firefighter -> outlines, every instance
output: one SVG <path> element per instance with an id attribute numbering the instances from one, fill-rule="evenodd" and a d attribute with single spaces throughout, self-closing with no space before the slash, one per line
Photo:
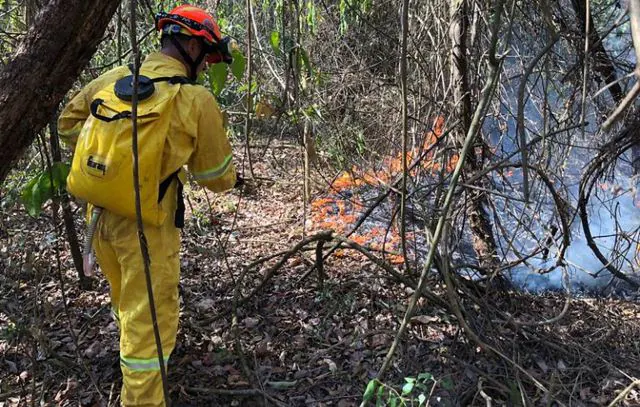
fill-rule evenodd
<path id="1" fill-rule="evenodd" d="M 216 193 L 231 189 L 237 182 L 230 143 L 226 137 L 221 113 L 213 95 L 194 81 L 209 63 L 230 62 L 228 39 L 223 38 L 213 17 L 200 8 L 182 4 L 168 13 L 158 13 L 155 26 L 161 33 L 161 50 L 147 56 L 140 68 L 139 134 L 141 202 L 145 233 L 151 260 L 150 273 L 164 358 L 167 362 L 175 344 L 178 324 L 179 302 L 178 298 L 180 231 L 184 209 L 181 199 L 184 165 L 199 184 Z M 127 105 L 127 92 L 131 90 L 131 67 L 117 67 L 95 79 L 77 94 L 63 110 L 58 123 L 60 138 L 74 148 L 74 158 L 71 171 L 67 181 L 69 192 L 88 203 L 90 208 L 100 208 L 93 244 L 98 264 L 109 282 L 112 310 L 120 330 L 120 362 L 123 378 L 121 400 L 122 406 L 163 406 L 165 402 L 146 286 L 143 261 L 137 234 L 131 161 L 131 122 L 129 110 L 116 108 Z"/>

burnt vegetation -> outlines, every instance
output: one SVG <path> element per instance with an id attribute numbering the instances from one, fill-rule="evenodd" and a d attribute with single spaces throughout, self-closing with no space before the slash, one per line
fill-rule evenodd
<path id="1" fill-rule="evenodd" d="M 211 69 L 199 80 L 215 94 L 226 115 L 236 163 L 247 180 L 243 188 L 215 196 L 190 183 L 186 188 L 187 223 L 183 231 L 180 329 L 177 348 L 169 362 L 169 390 L 174 400 L 200 405 L 280 406 L 435 405 L 589 406 L 639 405 L 640 265 L 639 122 L 637 106 L 640 14 L 635 1 L 601 0 L 457 0 L 453 1 L 315 0 L 201 1 L 192 3 L 214 10 L 224 31 L 239 42 L 241 63 L 222 71 Z M 110 318 L 107 285 L 103 278 L 85 279 L 78 244 L 84 232 L 84 207 L 63 190 L 70 152 L 60 149 L 55 126 L 56 107 L 82 86 L 111 67 L 129 62 L 134 44 L 144 53 L 154 50 L 159 40 L 150 30 L 154 13 L 174 3 L 152 0 L 137 1 L 137 42 L 131 44 L 129 2 L 84 2 L 0 0 L 0 405 L 119 405 L 118 329 Z"/>

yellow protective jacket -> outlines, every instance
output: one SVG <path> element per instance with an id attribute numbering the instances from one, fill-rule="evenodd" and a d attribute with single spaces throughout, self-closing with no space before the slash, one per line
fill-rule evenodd
<path id="1" fill-rule="evenodd" d="M 205 87 L 193 85 L 182 86 L 175 98 L 174 107 L 171 113 L 171 121 L 161 164 L 160 179 L 165 179 L 186 164 L 194 179 L 201 185 L 215 192 L 221 192 L 232 188 L 236 181 L 236 174 L 232 159 L 232 150 L 225 133 L 222 114 L 214 97 Z M 109 71 L 91 82 L 72 98 L 61 114 L 58 123 L 58 131 L 63 142 L 75 146 L 85 122 L 90 114 L 90 106 L 96 94 L 106 86 L 130 74 L 129 68 L 122 66 Z M 187 76 L 187 69 L 180 61 L 161 53 L 152 53 L 144 61 L 141 68 L 148 72 L 153 72 L 155 77 Z"/>

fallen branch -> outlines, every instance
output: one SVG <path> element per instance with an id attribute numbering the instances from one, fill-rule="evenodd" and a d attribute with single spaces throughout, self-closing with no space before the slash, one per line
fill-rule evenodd
<path id="1" fill-rule="evenodd" d="M 372 254 L 369 250 L 355 242 L 345 237 L 338 235 L 333 235 L 334 239 L 352 249 L 361 253 L 376 265 L 384 270 L 392 276 L 398 281 L 415 290 L 419 289 L 417 283 L 400 273 L 391 266 Z M 422 296 L 439 305 L 448 308 L 448 304 L 441 299 L 434 293 L 425 287 L 422 287 L 421 292 Z"/>
<path id="2" fill-rule="evenodd" d="M 17 390 L 9 391 L 4 393 L 0 393 L 0 401 L 4 402 L 5 401 L 10 398 L 22 395 L 22 392 L 23 394 L 25 390 L 19 389 L 21 390 Z"/>
<path id="3" fill-rule="evenodd" d="M 297 243 L 294 247 L 285 253 L 277 263 L 266 271 L 262 280 L 259 285 L 250 292 L 250 293 L 238 300 L 238 305 L 243 305 L 259 291 L 264 287 L 275 274 L 290 258 L 304 247 L 310 243 L 320 241 L 320 240 L 329 241 L 332 239 L 332 231 L 323 231 L 306 238 Z M 238 282 L 237 286 L 240 285 L 244 276 L 249 269 L 245 268 Z"/>
<path id="4" fill-rule="evenodd" d="M 618 403 L 623 400 L 632 389 L 637 386 L 640 386 L 640 380 L 636 380 L 633 382 L 620 393 L 608 406 L 608 407 L 612 407 L 616 405 Z"/>
<path id="5" fill-rule="evenodd" d="M 458 296 L 455 291 L 453 280 L 454 276 L 449 266 L 449 260 L 444 257 L 442 266 L 443 276 L 445 280 L 446 290 L 450 305 L 461 327 L 468 337 L 482 349 L 486 349 L 490 351 L 508 362 L 530 379 L 534 385 L 545 393 L 550 394 L 549 390 L 523 367 L 493 346 L 483 341 L 468 324 L 463 314 L 458 300 Z M 557 401 L 559 405 L 565 405 Z"/>

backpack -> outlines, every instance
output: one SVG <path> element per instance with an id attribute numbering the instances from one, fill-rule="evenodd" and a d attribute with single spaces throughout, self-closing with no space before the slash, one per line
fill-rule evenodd
<path id="1" fill-rule="evenodd" d="M 133 171 L 131 105 L 133 75 L 129 75 L 99 90 L 91 104 L 91 114 L 86 121 L 78 138 L 70 172 L 67 181 L 67 189 L 69 193 L 82 200 L 121 216 L 134 220 L 136 216 Z M 137 122 L 139 165 L 139 178 L 142 219 L 145 224 L 161 226 L 168 215 L 160 203 L 173 178 L 178 180 L 178 208 L 175 219 L 176 226 L 182 227 L 184 220 L 184 205 L 182 201 L 182 185 L 178 177 L 179 169 L 164 180 L 160 180 L 160 174 L 164 148 L 169 129 L 174 100 L 182 85 L 194 83 L 189 78 L 178 76 L 151 79 L 141 74 L 139 80 Z"/>

